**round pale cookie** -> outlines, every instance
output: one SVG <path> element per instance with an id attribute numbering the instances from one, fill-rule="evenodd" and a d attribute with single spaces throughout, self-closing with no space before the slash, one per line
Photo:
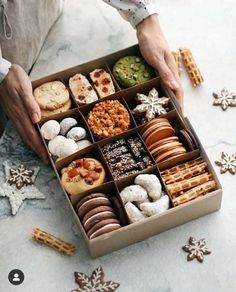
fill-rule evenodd
<path id="1" fill-rule="evenodd" d="M 87 134 L 85 129 L 81 127 L 75 127 L 70 130 L 69 131 L 66 136 L 66 137 L 71 139 L 75 141 L 75 142 L 79 142 L 77 141 L 84 139 L 86 137 L 86 133 Z"/>
<path id="2" fill-rule="evenodd" d="M 99 193 L 93 193 L 95 194 L 91 194 L 81 199 L 81 200 L 77 205 L 77 212 L 80 218 L 83 218 L 86 213 L 97 207 L 102 206 L 111 206 L 111 204 L 109 200 L 106 195 Z"/>
<path id="3" fill-rule="evenodd" d="M 61 135 L 65 136 L 70 129 L 78 125 L 78 123 L 76 119 L 69 117 L 64 119 L 60 122 L 60 129 L 61 127 L 60 133 Z"/>
<path id="4" fill-rule="evenodd" d="M 154 157 L 157 156 L 162 153 L 168 150 L 168 149 L 172 149 L 179 146 L 183 146 L 183 144 L 177 141 L 172 141 L 174 142 L 164 143 L 165 144 L 161 145 L 160 146 L 155 148 L 154 150 L 150 151 L 150 152 Z"/>
<path id="5" fill-rule="evenodd" d="M 52 140 L 54 138 L 59 134 L 60 130 L 60 124 L 55 120 L 50 120 L 46 122 L 41 126 L 41 127 L 40 131 L 45 140 Z"/>
<path id="6" fill-rule="evenodd" d="M 51 116 L 57 114 L 68 111 L 71 107 L 71 100 L 69 99 L 63 106 L 57 109 L 53 110 L 45 110 L 41 109 L 41 116 L 42 118 L 45 117 Z"/>
<path id="7" fill-rule="evenodd" d="M 77 195 L 85 191 L 89 190 L 102 184 L 105 180 L 105 171 L 102 165 L 98 160 L 91 158 L 81 158 L 83 159 L 78 159 L 69 164 L 67 168 L 62 169 L 62 176 L 61 178 L 62 184 L 67 192 L 71 195 Z"/>
<path id="8" fill-rule="evenodd" d="M 113 218 L 109 218 L 107 219 L 101 220 L 101 221 L 97 223 L 89 230 L 88 229 L 87 235 L 89 238 L 93 235 L 91 234 L 96 234 L 97 231 L 106 226 L 110 224 L 116 224 L 120 225 L 119 221 L 117 219 Z"/>
<path id="9" fill-rule="evenodd" d="M 143 139 L 147 139 L 145 138 L 155 129 L 163 127 L 171 127 L 171 126 L 168 120 L 156 119 L 155 121 L 154 119 L 152 123 L 151 121 L 147 128 L 146 126 L 143 130 L 142 133 L 142 135 Z"/>
<path id="10" fill-rule="evenodd" d="M 146 62 L 142 57 L 136 56 L 127 56 L 118 60 L 115 64 L 113 68 L 113 74 L 116 79 L 121 86 L 126 88 L 131 87 L 135 85 L 143 83 L 155 77 L 154 71 Z"/>
<path id="11" fill-rule="evenodd" d="M 118 223 L 110 223 L 100 228 L 90 235 L 89 239 L 92 239 L 97 237 L 111 232 L 121 228 L 121 225 Z"/>
<path id="12" fill-rule="evenodd" d="M 167 143 L 171 142 L 178 141 L 178 137 L 176 136 L 170 136 L 172 137 L 168 137 L 161 140 L 152 144 L 151 146 L 150 144 L 149 150 L 150 152 L 154 150 L 160 146 Z"/>
<path id="13" fill-rule="evenodd" d="M 49 111 L 58 109 L 62 107 L 68 102 L 70 98 L 69 96 L 69 92 L 63 83 L 59 81 L 52 81 L 43 84 L 35 89 L 34 92 L 34 96 L 37 102 L 42 110 L 49 110 Z"/>
<path id="14" fill-rule="evenodd" d="M 78 147 L 76 143 L 73 140 L 65 138 L 65 137 L 60 135 L 58 136 L 57 136 L 53 139 L 49 141 L 48 145 L 50 153 L 59 158 L 62 158 L 70 155 L 78 151 Z"/>
<path id="15" fill-rule="evenodd" d="M 93 144 L 88 140 L 81 140 L 77 142 L 78 150 L 81 150 Z"/>
<path id="16" fill-rule="evenodd" d="M 142 134 L 149 128 L 158 122 L 165 122 L 169 124 L 167 125 L 170 125 L 169 121 L 167 119 L 163 118 L 156 118 L 152 120 L 145 125 L 142 129 L 141 134 Z"/>

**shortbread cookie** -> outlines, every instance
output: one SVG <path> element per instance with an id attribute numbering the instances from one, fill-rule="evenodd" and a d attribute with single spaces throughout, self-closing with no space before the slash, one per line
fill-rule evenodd
<path id="1" fill-rule="evenodd" d="M 63 83 L 59 81 L 51 81 L 53 82 L 49 82 L 45 83 L 38 87 L 34 90 L 34 96 L 41 109 L 51 111 L 59 109 L 69 102 L 70 97 L 69 96 L 69 92 Z"/>
<path id="2" fill-rule="evenodd" d="M 134 86 L 145 82 L 155 77 L 154 71 L 146 62 L 142 57 L 136 56 L 126 56 L 117 61 L 113 68 L 113 74 L 118 82 L 121 86 L 126 88 Z"/>
<path id="3" fill-rule="evenodd" d="M 93 133 L 98 139 L 102 139 L 114 136 L 122 133 L 128 130 L 130 125 L 130 118 L 128 110 L 117 100 L 109 100 L 97 103 L 94 107 L 89 113 L 88 118 L 88 123 Z"/>
<path id="4" fill-rule="evenodd" d="M 69 87 L 76 101 L 79 105 L 83 105 L 91 103 L 99 99 L 95 91 L 91 85 L 88 80 L 84 75 L 80 74 L 77 74 L 75 75 L 69 79 Z"/>
<path id="5" fill-rule="evenodd" d="M 83 159 L 78 159 L 70 163 L 68 167 L 62 169 L 61 173 L 62 173 L 61 181 L 66 191 L 71 195 L 76 195 L 100 185 L 105 181 L 105 171 L 101 163 L 95 159 L 91 158 L 81 158 Z"/>
<path id="6" fill-rule="evenodd" d="M 71 107 L 71 100 L 69 99 L 63 106 L 57 109 L 51 110 L 45 110 L 41 109 L 41 116 L 42 118 L 45 117 L 51 116 L 57 114 L 68 111 Z"/>
<path id="7" fill-rule="evenodd" d="M 115 93 L 115 90 L 113 82 L 111 77 L 109 73 L 108 73 L 103 69 L 96 69 L 90 73 L 90 77 L 97 92 L 100 98 L 102 98 L 110 95 Z"/>

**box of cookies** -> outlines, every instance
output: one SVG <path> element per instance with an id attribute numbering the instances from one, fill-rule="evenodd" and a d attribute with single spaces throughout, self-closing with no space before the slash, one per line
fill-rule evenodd
<path id="1" fill-rule="evenodd" d="M 42 111 L 42 119 L 37 126 L 62 189 L 81 230 L 91 255 L 97 257 L 145 239 L 161 232 L 220 209 L 222 196 L 222 189 L 211 164 L 189 120 L 184 117 L 173 93 L 164 86 L 158 74 L 143 59 L 137 45 L 87 63 L 42 78 L 33 82 L 34 96 Z"/>

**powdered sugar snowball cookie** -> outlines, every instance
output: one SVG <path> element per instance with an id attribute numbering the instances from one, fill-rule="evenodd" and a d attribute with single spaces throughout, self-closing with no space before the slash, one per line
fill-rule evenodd
<path id="1" fill-rule="evenodd" d="M 71 154 L 72 154 L 78 150 L 78 146 L 77 146 L 76 142 L 71 139 L 68 139 L 63 136 L 59 135 L 53 139 L 48 143 L 48 147 L 51 154 L 57 157 L 62 158 Z"/>
<path id="2" fill-rule="evenodd" d="M 125 209 L 128 216 L 130 222 L 132 223 L 139 222 L 139 221 L 144 219 L 147 217 L 131 202 L 129 202 L 125 204 Z"/>
<path id="3" fill-rule="evenodd" d="M 58 146 L 57 150 L 56 151 L 58 155 L 59 158 L 62 158 L 70 155 L 78 151 L 78 147 L 75 141 L 71 139 L 65 138 L 65 139 L 61 141 L 61 142 Z"/>
<path id="4" fill-rule="evenodd" d="M 59 134 L 60 130 L 60 124 L 55 120 L 50 120 L 46 122 L 41 126 L 41 127 L 40 131 L 43 137 L 47 140 L 51 140 L 57 136 Z"/>
<path id="5" fill-rule="evenodd" d="M 120 195 L 123 202 L 125 204 L 128 202 L 136 202 L 141 203 L 145 201 L 148 197 L 147 191 L 142 187 L 138 185 L 132 185 L 128 186 L 121 191 Z"/>
<path id="6" fill-rule="evenodd" d="M 81 150 L 93 144 L 88 140 L 81 140 L 77 142 L 78 150 Z"/>
<path id="7" fill-rule="evenodd" d="M 60 133 L 61 135 L 65 136 L 70 129 L 78 125 L 78 123 L 76 119 L 72 118 L 68 117 L 70 118 L 67 118 L 63 119 L 60 123 Z"/>
<path id="8" fill-rule="evenodd" d="M 159 180 L 157 176 L 153 174 L 139 174 L 135 179 L 135 184 L 142 186 L 147 192 L 149 197 L 154 201 L 160 199 L 162 192 L 162 187 Z"/>
<path id="9" fill-rule="evenodd" d="M 170 208 L 169 207 L 170 200 L 168 196 L 169 195 L 165 195 L 158 200 L 154 202 L 147 202 L 140 204 L 140 208 L 147 216 L 151 216 L 162 213 L 163 212 Z"/>
<path id="10" fill-rule="evenodd" d="M 85 129 L 81 127 L 75 127 L 70 130 L 69 131 L 66 136 L 66 137 L 75 141 L 76 142 L 85 138 L 87 133 Z"/>

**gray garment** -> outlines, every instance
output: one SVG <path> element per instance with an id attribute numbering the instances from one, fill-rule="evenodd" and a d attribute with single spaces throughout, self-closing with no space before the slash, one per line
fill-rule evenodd
<path id="1" fill-rule="evenodd" d="M 28 73 L 38 56 L 49 30 L 61 14 L 63 6 L 63 0 L 0 0 L 0 48 L 2 52 L 2 57 L 13 63 L 19 64 Z M 0 136 L 5 124 L 6 120 L 0 106 Z"/>

